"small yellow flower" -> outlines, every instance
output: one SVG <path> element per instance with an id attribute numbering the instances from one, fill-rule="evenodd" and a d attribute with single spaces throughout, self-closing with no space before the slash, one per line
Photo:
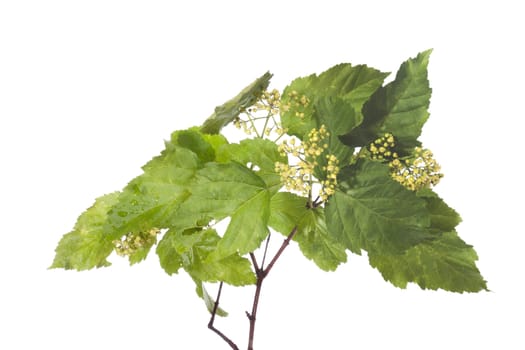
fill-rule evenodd
<path id="1" fill-rule="evenodd" d="M 385 133 L 382 137 L 378 138 L 368 145 L 367 149 L 371 154 L 371 159 L 376 160 L 385 160 L 389 161 L 393 159 L 398 157 L 397 153 L 392 150 L 395 146 L 395 139 L 393 135 L 389 133 Z"/>
<path id="2" fill-rule="evenodd" d="M 150 246 L 156 242 L 156 237 L 160 232 L 160 230 L 156 228 L 153 228 L 147 231 L 137 232 L 139 233 L 130 232 L 125 235 L 120 239 L 112 241 L 115 250 L 118 255 L 123 256 L 128 256 L 136 252 L 140 249 L 146 246 Z"/>
<path id="3" fill-rule="evenodd" d="M 389 164 L 391 171 L 392 178 L 407 188 L 413 191 L 416 191 L 423 188 L 428 188 L 437 184 L 443 176 L 440 172 L 440 166 L 433 157 L 432 151 L 419 147 L 415 147 L 412 158 L 405 159 L 404 164 L 397 159 L 392 160 Z"/>
<path id="4" fill-rule="evenodd" d="M 339 171 L 339 161 L 335 155 L 324 153 L 328 148 L 328 143 L 324 142 L 330 135 L 325 125 L 321 125 L 318 129 L 312 129 L 301 144 L 294 138 L 282 141 L 278 148 L 280 152 L 299 158 L 296 166 L 290 166 L 279 163 L 275 163 L 275 169 L 280 175 L 282 181 L 286 189 L 298 192 L 305 196 L 309 196 L 312 189 L 312 184 L 317 181 L 313 177 L 314 170 L 322 158 L 324 163 L 323 170 L 325 173 L 325 180 L 321 182 L 322 186 L 319 193 L 319 197 L 325 200 L 334 193 L 337 180 L 337 175 Z"/>

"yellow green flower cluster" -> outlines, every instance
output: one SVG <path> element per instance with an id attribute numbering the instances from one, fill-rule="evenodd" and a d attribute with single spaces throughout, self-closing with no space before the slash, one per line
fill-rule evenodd
<path id="1" fill-rule="evenodd" d="M 431 151 L 417 146 L 414 151 L 413 157 L 403 160 L 395 158 L 389 164 L 393 178 L 407 188 L 413 191 L 419 190 L 423 188 L 428 188 L 437 184 L 444 175 L 440 172 L 440 166 L 435 160 Z"/>
<path id="2" fill-rule="evenodd" d="M 339 161 L 333 154 L 323 155 L 328 147 L 326 139 L 331 135 L 323 124 L 319 129 L 312 129 L 306 137 L 304 143 L 299 143 L 294 137 L 287 141 L 285 139 L 279 146 L 279 151 L 282 156 L 290 155 L 299 159 L 296 165 L 291 166 L 287 164 L 276 162 L 275 167 L 275 171 L 279 173 L 286 189 L 291 191 L 295 191 L 305 196 L 310 196 L 313 184 L 317 182 L 313 176 L 314 170 L 324 155 L 326 160 L 326 165 L 322 169 L 326 172 L 325 180 L 318 182 L 322 185 L 318 196 L 325 202 L 335 191 L 335 187 L 337 183 L 337 175 L 339 171 Z"/>
<path id="3" fill-rule="evenodd" d="M 279 114 L 280 100 L 281 102 L 281 96 L 279 91 L 274 88 L 271 92 L 265 91 L 263 92 L 260 98 L 254 106 L 249 109 L 249 112 L 254 113 L 258 111 L 266 111 L 273 115 Z"/>
<path id="4" fill-rule="evenodd" d="M 289 101 L 288 103 L 282 105 L 282 111 L 286 112 L 293 108 L 295 112 L 295 116 L 302 119 L 305 115 L 304 110 L 310 103 L 310 99 L 305 95 L 300 95 L 297 91 L 293 90 L 287 94 Z"/>
<path id="5" fill-rule="evenodd" d="M 160 229 L 154 228 L 148 231 L 144 231 L 136 233 L 130 232 L 125 235 L 120 239 L 112 242 L 114 246 L 116 253 L 121 256 L 128 256 L 134 253 L 140 249 L 140 248 L 150 246 L 156 242 L 156 236 L 160 233 Z"/>
<path id="6" fill-rule="evenodd" d="M 240 116 L 234 119 L 233 123 L 236 128 L 242 129 L 245 134 L 250 135 L 254 134 L 258 137 L 269 136 L 273 130 L 279 137 L 287 132 L 274 117 L 275 115 L 279 114 L 281 103 L 281 93 L 275 89 L 269 92 L 264 90 L 254 106 L 242 111 Z"/>
<path id="7" fill-rule="evenodd" d="M 295 191 L 299 193 L 304 196 L 308 196 L 312 188 L 312 176 L 313 170 L 309 164 L 301 161 L 295 166 L 291 166 L 287 164 L 276 162 L 275 166 L 275 170 L 280 176 L 283 182 L 286 189 L 290 191 Z"/>
<path id="8" fill-rule="evenodd" d="M 255 126 L 248 121 L 240 119 L 241 118 L 236 118 L 234 121 L 234 126 L 238 129 L 242 129 L 245 134 L 250 135 L 255 132 Z"/>
<path id="9" fill-rule="evenodd" d="M 383 136 L 377 139 L 368 146 L 368 151 L 370 152 L 372 160 L 389 160 L 393 159 L 398 158 L 398 154 L 392 150 L 395 148 L 395 140 L 394 136 L 390 133 L 385 133 Z"/>
<path id="10" fill-rule="evenodd" d="M 322 169 L 326 171 L 326 179 L 320 183 L 323 185 L 319 195 L 322 200 L 325 201 L 327 200 L 329 196 L 333 195 L 335 192 L 335 188 L 337 184 L 337 176 L 340 170 L 339 165 L 339 161 L 335 155 L 331 154 L 326 156 L 328 162 L 326 166 Z"/>

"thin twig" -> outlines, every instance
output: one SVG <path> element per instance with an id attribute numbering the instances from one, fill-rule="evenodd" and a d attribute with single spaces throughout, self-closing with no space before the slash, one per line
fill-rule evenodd
<path id="1" fill-rule="evenodd" d="M 293 228 L 293 229 L 284 241 L 274 257 L 269 264 L 267 268 L 260 268 L 256 265 L 256 261 L 254 255 L 252 258 L 252 263 L 254 263 L 254 269 L 259 272 L 257 274 L 256 288 L 251 312 L 252 313 L 246 312 L 250 325 L 249 333 L 248 350 L 253 350 L 253 346 L 255 330 L 255 326 L 257 315 L 258 306 L 263 282 L 266 277 L 274 265 L 290 242 L 293 238 L 297 231 L 297 226 Z M 267 240 L 265 251 L 265 257 L 268 244 Z M 252 256 L 252 253 L 249 255 Z"/>
<path id="2" fill-rule="evenodd" d="M 264 266 L 267 253 L 270 239 L 271 235 L 271 234 L 272 233 L 268 234 L 265 245 L 263 256 L 261 264 L 261 269 L 264 269 Z"/>
<path id="3" fill-rule="evenodd" d="M 270 271 L 273 267 L 275 263 L 279 258 L 284 250 L 289 244 L 295 235 L 297 231 L 297 227 L 296 225 L 293 229 L 282 244 L 281 246 L 271 261 L 268 266 L 263 272 L 263 277 L 267 277 L 266 276 Z"/>
<path id="4" fill-rule="evenodd" d="M 255 256 L 253 252 L 250 252 L 249 255 L 251 259 L 252 263 L 253 266 L 257 276 L 260 274 L 261 270 L 261 269 L 258 264 Z"/>
<path id="5" fill-rule="evenodd" d="M 220 331 L 216 328 L 214 326 L 214 322 L 216 314 L 218 309 L 223 283 L 222 280 L 219 285 L 218 293 L 215 301 L 210 320 L 208 324 L 208 328 L 213 331 L 221 337 L 225 342 L 229 344 L 231 348 L 235 350 L 239 350 L 238 346 L 230 339 Z"/>

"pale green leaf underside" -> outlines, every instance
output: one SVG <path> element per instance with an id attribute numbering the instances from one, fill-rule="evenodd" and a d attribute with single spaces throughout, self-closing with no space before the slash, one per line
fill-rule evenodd
<path id="1" fill-rule="evenodd" d="M 234 120 L 241 112 L 254 104 L 262 92 L 266 90 L 269 84 L 272 74 L 267 72 L 244 89 L 236 96 L 222 105 L 215 108 L 214 112 L 202 125 L 201 130 L 203 133 L 212 134 L 218 134 L 222 128 Z"/>
<path id="2" fill-rule="evenodd" d="M 405 288 L 410 281 L 416 283 L 423 289 L 430 289 L 434 290 L 441 289 L 453 292 L 476 292 L 487 289 L 487 285 L 476 266 L 477 255 L 472 247 L 461 240 L 455 231 L 443 233 L 440 237 L 432 241 L 422 243 L 409 249 L 403 255 L 383 255 L 369 254 L 369 260 L 371 265 L 379 270 L 385 279 L 400 288 Z"/>

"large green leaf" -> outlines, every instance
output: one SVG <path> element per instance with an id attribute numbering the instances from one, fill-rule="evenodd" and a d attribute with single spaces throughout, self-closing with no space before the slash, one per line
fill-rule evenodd
<path id="1" fill-rule="evenodd" d="M 391 178 L 387 165 L 361 158 L 355 165 L 342 169 L 338 179 L 339 185 L 335 193 L 329 200 L 326 207 L 326 219 L 329 232 L 339 241 L 344 243 L 352 252 L 359 254 L 363 249 L 369 252 L 399 254 L 411 247 L 425 240 L 433 238 L 429 229 L 431 221 L 425 200 L 417 197 L 415 193 L 406 189 Z"/>
<path id="2" fill-rule="evenodd" d="M 282 111 L 281 115 L 283 126 L 289 129 L 289 133 L 302 139 L 310 130 L 324 123 L 331 124 L 330 119 L 341 119 L 340 115 L 334 116 L 329 114 L 319 113 L 317 104 L 319 100 L 328 97 L 337 97 L 342 99 L 346 102 L 345 109 L 351 118 L 355 118 L 351 114 L 356 112 L 359 117 L 362 105 L 381 85 L 388 74 L 363 65 L 339 64 L 322 73 L 318 76 L 314 74 L 294 80 L 283 92 L 282 106 L 288 105 L 290 109 Z M 292 93 L 296 92 L 300 96 L 305 96 L 310 100 L 310 104 L 305 107 L 294 104 Z M 303 118 L 296 117 L 298 112 L 304 114 Z M 334 129 L 334 135 L 338 134 Z"/>
<path id="3" fill-rule="evenodd" d="M 188 188 L 196 173 L 205 163 L 215 159 L 215 147 L 219 147 L 225 144 L 226 140 L 221 135 L 204 135 L 194 128 L 186 130 L 174 132 L 161 154 L 150 161 L 143 167 L 143 173 L 134 179 L 120 192 L 111 195 L 110 200 L 103 197 L 80 218 L 76 229 L 64 237 L 59 245 L 54 265 L 59 266 L 58 262 L 62 259 L 69 268 L 84 269 L 96 266 L 107 266 L 105 259 L 111 252 L 113 248 L 112 241 L 130 232 L 139 233 L 155 228 L 165 228 L 169 226 L 179 206 L 189 195 Z M 129 258 L 131 264 L 141 261 L 146 257 L 152 245 L 147 245 L 130 254 Z M 92 256 L 84 262 L 79 261 L 82 253 L 99 251 L 99 257 L 105 257 L 94 265 Z M 67 259 L 67 250 L 76 250 L 77 252 Z M 68 263 L 68 259 L 76 263 Z"/>
<path id="4" fill-rule="evenodd" d="M 279 162 L 283 163 L 287 162 L 287 158 L 280 155 L 276 143 L 265 139 L 256 138 L 254 139 L 246 139 L 237 144 L 228 144 L 224 145 L 217 150 L 217 162 L 224 162 L 235 161 L 253 169 L 257 175 L 263 179 L 267 186 L 275 192 L 281 187 L 281 182 L 280 175 L 275 172 L 275 163 Z"/>
<path id="5" fill-rule="evenodd" d="M 193 278 L 207 282 L 217 282 L 222 281 L 229 284 L 237 286 L 251 284 L 255 283 L 255 276 L 251 269 L 251 264 L 247 259 L 243 258 L 237 254 L 233 254 L 224 258 L 214 260 L 210 262 L 206 260 L 210 254 L 216 250 L 220 239 L 216 231 L 212 229 L 200 230 L 194 230 L 178 231 L 172 230 L 168 231 L 159 243 L 157 247 L 157 253 L 159 256 L 161 265 L 168 274 L 177 273 L 182 266 Z"/>
<path id="6" fill-rule="evenodd" d="M 94 205 L 81 214 L 76 223 L 72 232 L 64 235 L 58 244 L 54 260 L 50 268 L 58 268 L 82 270 L 91 269 L 95 267 L 109 266 L 110 264 L 106 259 L 111 253 L 113 249 L 112 240 L 107 237 L 104 233 L 104 228 L 107 218 L 107 212 L 117 201 L 119 197 L 119 193 L 115 192 L 101 197 L 96 200 Z"/>
<path id="7" fill-rule="evenodd" d="M 209 163 L 197 172 L 195 180 L 189 188 L 190 196 L 180 207 L 170 226 L 177 229 L 184 229 L 203 226 L 213 219 L 219 221 L 230 216 L 230 222 L 213 255 L 213 259 L 220 259 L 237 252 L 242 255 L 252 251 L 257 248 L 268 233 L 267 224 L 269 213 L 270 192 L 264 180 L 253 171 L 237 162 L 227 163 Z"/>
<path id="8" fill-rule="evenodd" d="M 109 211 L 107 224 L 105 230 L 106 234 L 114 238 L 118 238 L 125 233 L 143 231 L 153 228 L 165 228 L 169 226 L 179 206 L 188 197 L 188 188 L 196 173 L 205 163 L 215 159 L 215 149 L 208 141 L 206 136 L 194 129 L 174 132 L 161 155 L 154 158 L 143 167 L 144 173 L 131 181 L 124 189 L 119 197 L 118 202 Z M 214 143 L 219 146 L 226 142 L 222 136 L 214 135 Z"/>
<path id="9" fill-rule="evenodd" d="M 379 270 L 385 279 L 400 288 L 405 288 L 410 281 L 416 283 L 423 289 L 442 289 L 453 292 L 476 292 L 487 289 L 486 282 L 481 275 L 475 263 L 478 257 L 474 249 L 459 238 L 455 231 L 443 233 L 438 239 L 422 243 L 409 249 L 403 255 L 381 255 L 370 253 L 369 258 L 370 264 Z"/>
<path id="10" fill-rule="evenodd" d="M 254 104 L 261 95 L 268 87 L 272 74 L 267 72 L 245 88 L 236 96 L 222 105 L 215 108 L 214 112 L 202 125 L 201 130 L 203 133 L 212 134 L 218 134 L 222 128 L 231 122 L 243 111 Z"/>
<path id="11" fill-rule="evenodd" d="M 305 198 L 293 194 L 288 192 L 279 192 L 272 197 L 271 202 L 271 212 L 269 225 L 277 231 L 287 236 L 297 226 L 297 231 L 293 239 L 298 242 L 300 248 L 305 257 L 315 262 L 318 267 L 326 271 L 330 271 L 335 270 L 340 263 L 346 262 L 347 254 L 346 256 L 345 247 L 332 237 L 327 231 L 323 207 L 307 208 Z"/>
<path id="12" fill-rule="evenodd" d="M 421 135 L 421 130 L 429 115 L 428 110 L 430 100 L 431 90 L 427 77 L 427 67 L 431 50 L 427 50 L 417 56 L 406 61 L 401 65 L 397 73 L 395 80 L 375 92 L 363 107 L 364 118 L 362 124 L 341 138 L 344 143 L 350 146 L 365 146 L 378 136 L 388 132 L 395 136 L 399 147 L 409 149 L 419 144 L 417 138 Z"/>

